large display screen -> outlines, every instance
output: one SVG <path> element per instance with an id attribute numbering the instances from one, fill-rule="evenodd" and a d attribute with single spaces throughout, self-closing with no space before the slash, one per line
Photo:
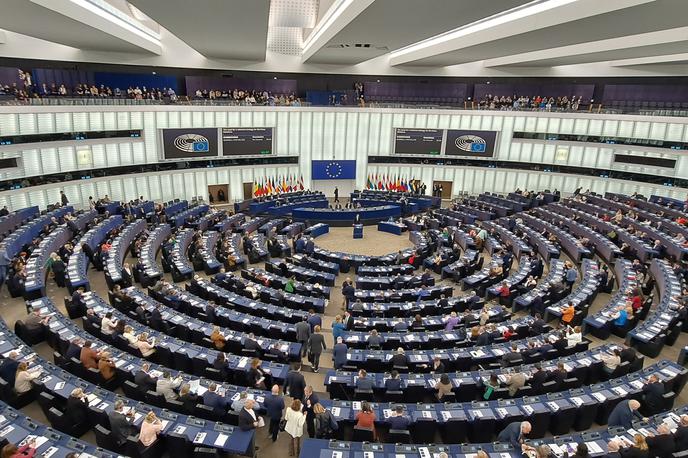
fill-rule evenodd
<path id="1" fill-rule="evenodd" d="M 437 155 L 441 153 L 444 130 L 440 129 L 411 129 L 395 128 L 395 145 L 394 152 L 397 154 L 414 154 Z"/>
<path id="2" fill-rule="evenodd" d="M 447 131 L 445 147 L 445 154 L 459 156 L 486 157 L 490 157 L 494 156 L 497 131 L 459 130 L 447 130 Z"/>
<path id="3" fill-rule="evenodd" d="M 164 159 L 189 159 L 213 157 L 218 156 L 218 130 L 215 128 L 176 128 L 172 129 L 162 129 L 163 147 L 163 155 Z"/>
<path id="4" fill-rule="evenodd" d="M 273 128 L 222 128 L 222 134 L 223 156 L 254 155 L 267 155 L 272 154 L 273 138 Z"/>

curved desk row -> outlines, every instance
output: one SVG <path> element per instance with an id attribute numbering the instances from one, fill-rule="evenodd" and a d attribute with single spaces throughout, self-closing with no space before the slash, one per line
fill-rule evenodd
<path id="1" fill-rule="evenodd" d="M 5 252 L 9 258 L 13 258 L 17 256 L 24 245 L 30 244 L 42 231 L 45 227 L 51 223 L 52 216 L 59 219 L 68 214 L 72 214 L 75 209 L 71 206 L 66 206 L 54 210 L 29 221 L 24 225 L 13 231 L 4 239 L 0 243 L 0 253 Z"/>
<path id="2" fill-rule="evenodd" d="M 297 208 L 292 211 L 293 218 L 298 221 L 313 221 L 326 223 L 335 226 L 348 226 L 353 224 L 356 216 L 359 215 L 362 223 L 367 224 L 371 224 L 391 218 L 398 219 L 401 215 L 401 209 L 399 205 L 387 205 L 382 206 L 353 209 L 332 210 L 325 208 Z"/>
<path id="3" fill-rule="evenodd" d="M 137 411 L 132 426 L 139 427 L 146 413 L 152 410 L 162 420 L 166 422 L 161 433 L 163 437 L 178 435 L 184 438 L 184 442 L 190 447 L 192 443 L 196 445 L 220 449 L 231 453 L 250 454 L 253 447 L 254 431 L 243 432 L 234 427 L 217 422 L 198 419 L 186 415 L 173 413 L 161 408 L 143 403 L 137 403 L 98 386 L 57 367 L 36 355 L 32 349 L 7 329 L 4 323 L 0 322 L 0 331 L 2 338 L 0 345 L 0 354 L 5 354 L 13 350 L 18 351 L 23 357 L 32 356 L 36 357 L 29 366 L 40 365 L 44 370 L 44 375 L 39 380 L 42 390 L 65 402 L 75 388 L 80 387 L 86 392 L 96 396 L 89 405 L 89 418 L 94 426 L 98 424 L 109 430 L 111 429 L 108 416 L 112 411 L 116 400 L 121 400 Z M 69 340 L 83 332 L 70 320 L 61 314 L 48 298 L 44 298 L 30 303 L 33 308 L 40 310 L 42 314 L 55 316 L 49 325 L 48 333 L 55 344 L 62 339 Z M 228 436 L 222 445 L 214 445 L 220 434 Z M 198 442 L 194 441 L 201 432 L 208 433 Z M 124 359 L 119 366 L 124 366 Z"/>
<path id="4" fill-rule="evenodd" d="M 69 259 L 67 270 L 67 282 L 70 293 L 82 286 L 89 290 L 89 282 L 87 274 L 89 261 L 82 250 L 83 244 L 87 244 L 92 250 L 96 250 L 99 244 L 101 244 L 109 232 L 121 226 L 123 222 L 122 215 L 114 215 L 92 228 L 84 234 L 74 248 L 74 250 Z"/>
<path id="5" fill-rule="evenodd" d="M 416 429 L 416 436 L 410 436 L 416 445 L 409 445 L 387 443 L 383 444 L 367 442 L 349 442 L 337 440 L 306 439 L 303 443 L 299 458 L 355 458 L 359 457 L 372 458 L 419 458 L 438 457 L 442 452 L 453 458 L 473 458 L 482 450 L 490 457 L 511 458 L 522 458 L 524 454 L 507 443 L 489 442 L 491 438 L 486 439 L 483 443 L 461 444 L 466 437 L 465 421 L 452 420 L 450 415 L 440 431 L 443 438 L 450 441 L 452 445 L 436 445 L 427 441 L 420 440 L 421 428 Z M 622 428 L 611 428 L 595 431 L 585 432 L 540 439 L 527 439 L 526 443 L 532 446 L 546 445 L 552 450 L 553 456 L 573 456 L 576 452 L 576 444 L 583 443 L 587 445 L 590 455 L 596 457 L 607 456 L 608 442 L 613 438 L 622 437 L 626 443 L 633 443 L 633 434 Z M 672 411 L 656 415 L 648 422 L 637 423 L 636 429 L 641 428 L 656 435 L 658 426 L 666 421 L 675 424 L 680 424 L 680 415 L 686 414 L 688 407 L 684 406 Z M 547 423 L 554 431 L 563 422 L 559 419 L 564 412 L 573 413 L 576 409 L 564 408 L 557 415 L 553 414 Z M 468 433 L 478 434 L 480 426 L 469 429 Z M 574 417 L 570 421 L 576 421 L 578 417 Z M 558 399 L 554 405 L 560 405 Z M 619 456 L 617 453 L 610 456 Z"/>
<path id="6" fill-rule="evenodd" d="M 123 262 L 131 245 L 138 236 L 146 229 L 147 225 L 145 220 L 140 219 L 127 225 L 113 241 L 105 263 L 105 271 L 113 283 L 120 283 L 122 279 Z"/>

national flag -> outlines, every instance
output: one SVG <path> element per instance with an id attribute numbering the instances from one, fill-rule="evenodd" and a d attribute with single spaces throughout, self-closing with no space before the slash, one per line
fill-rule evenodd
<path id="1" fill-rule="evenodd" d="M 367 189 L 373 189 L 374 186 L 372 181 L 371 176 L 372 175 L 368 174 L 367 181 Z"/>
<path id="2" fill-rule="evenodd" d="M 256 180 L 254 180 L 253 185 L 253 195 L 255 196 L 259 196 L 259 186 Z"/>
<path id="3" fill-rule="evenodd" d="M 301 174 L 300 178 L 299 189 L 303 191 L 305 189 L 304 186 L 303 176 Z"/>

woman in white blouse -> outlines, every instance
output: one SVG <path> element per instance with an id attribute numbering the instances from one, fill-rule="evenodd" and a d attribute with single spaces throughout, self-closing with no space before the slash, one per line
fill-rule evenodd
<path id="1" fill-rule="evenodd" d="M 148 357 L 155 353 L 155 349 L 154 344 L 148 343 L 148 337 L 147 333 L 143 333 L 139 335 L 138 340 L 136 344 L 137 348 L 140 350 L 143 357 Z"/>
<path id="2" fill-rule="evenodd" d="M 582 337 L 581 328 L 580 326 L 576 326 L 572 331 L 568 333 L 567 338 L 567 344 L 569 347 L 577 344 L 582 342 Z"/>
<path id="3" fill-rule="evenodd" d="M 21 362 L 17 369 L 15 380 L 15 390 L 17 394 L 23 394 L 27 393 L 33 389 L 32 381 L 36 379 L 40 376 L 41 371 L 40 369 L 32 371 L 28 371 L 28 366 L 26 362 Z"/>
<path id="4" fill-rule="evenodd" d="M 306 416 L 301 410 L 302 404 L 298 399 L 294 399 L 290 407 L 286 409 L 285 420 L 286 420 L 285 431 L 290 435 L 289 456 L 300 456 L 300 439 L 303 434 L 303 432 Z"/>
<path id="5" fill-rule="evenodd" d="M 127 325 L 124 329 L 123 337 L 129 342 L 129 344 L 136 347 L 137 345 L 138 339 L 134 333 L 133 329 L 132 327 Z"/>

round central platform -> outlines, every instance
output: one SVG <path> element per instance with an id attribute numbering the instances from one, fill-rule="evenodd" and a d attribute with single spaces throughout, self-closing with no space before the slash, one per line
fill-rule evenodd
<path id="1" fill-rule="evenodd" d="M 353 239 L 353 229 L 351 226 L 345 227 L 330 227 L 328 233 L 314 239 L 316 246 L 333 251 L 337 251 L 354 254 L 376 256 L 393 253 L 406 248 L 411 248 L 414 246 L 409 240 L 408 232 L 404 232 L 401 236 L 378 231 L 376 225 L 369 225 L 364 227 L 363 235 L 363 239 Z"/>

